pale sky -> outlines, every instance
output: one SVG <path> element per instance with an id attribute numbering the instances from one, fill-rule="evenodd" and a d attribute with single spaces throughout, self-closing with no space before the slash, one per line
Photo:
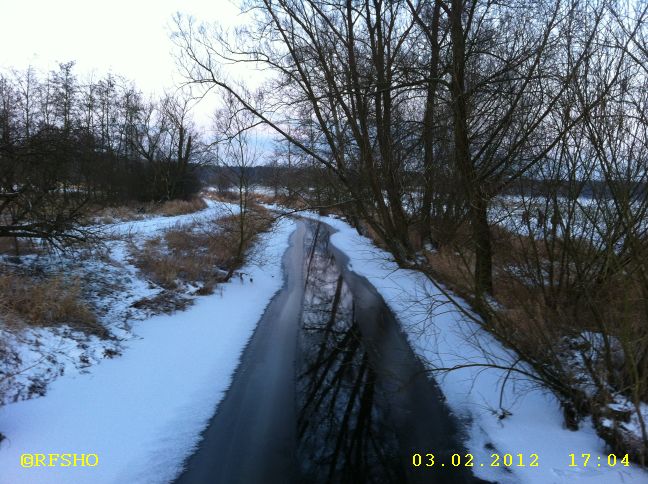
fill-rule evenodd
<path id="1" fill-rule="evenodd" d="M 194 15 L 199 21 L 217 21 L 226 25 L 239 23 L 237 17 L 238 10 L 233 0 L 4 0 L 0 0 L 0 68 L 14 68 L 23 69 L 29 65 L 45 71 L 55 67 L 57 62 L 76 61 L 76 73 L 81 77 L 94 70 L 99 76 L 111 71 L 133 80 L 138 87 L 148 93 L 161 92 L 164 88 L 173 88 L 180 79 L 171 54 L 173 45 L 169 37 L 173 15 L 177 12 Z"/>

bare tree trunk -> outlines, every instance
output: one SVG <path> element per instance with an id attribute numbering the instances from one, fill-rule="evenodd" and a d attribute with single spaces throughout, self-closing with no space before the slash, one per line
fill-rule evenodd
<path id="1" fill-rule="evenodd" d="M 417 21 L 422 24 L 423 30 L 428 36 L 428 40 L 430 44 L 430 58 L 429 79 L 427 84 L 426 103 L 422 134 L 424 153 L 423 163 L 424 169 L 424 182 L 421 211 L 422 219 L 419 231 L 422 238 L 436 245 L 436 241 L 433 241 L 431 227 L 432 223 L 431 219 L 432 201 L 434 193 L 434 185 L 433 181 L 434 171 L 434 149 L 435 139 L 434 114 L 436 107 L 436 97 L 439 72 L 440 49 L 439 40 L 439 24 L 441 5 L 441 0 L 435 0 L 430 29 L 425 25 L 418 15 L 413 5 L 409 3 Z"/>
<path id="2" fill-rule="evenodd" d="M 468 102 L 466 98 L 465 81 L 465 66 L 466 60 L 464 31 L 462 22 L 463 16 L 463 0 L 452 0 L 450 15 L 450 31 L 452 43 L 452 79 L 450 88 L 452 100 L 454 127 L 453 131 L 456 162 L 461 174 L 462 182 L 466 197 L 469 202 L 470 218 L 475 254 L 474 277 L 474 288 L 478 304 L 484 295 L 492 293 L 493 286 L 492 279 L 492 255 L 490 229 L 488 223 L 488 197 L 483 187 L 479 186 L 479 178 L 470 153 L 468 126 Z"/>

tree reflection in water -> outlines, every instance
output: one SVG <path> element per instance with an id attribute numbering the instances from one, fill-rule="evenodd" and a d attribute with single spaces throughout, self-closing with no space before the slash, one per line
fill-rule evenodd
<path id="1" fill-rule="evenodd" d="M 304 482 L 351 482 L 355 483 L 404 482 L 406 478 L 395 432 L 386 417 L 381 392 L 361 339 L 360 331 L 355 316 L 353 297 L 328 250 L 328 236 L 320 236 L 319 226 L 311 239 L 311 249 L 307 259 L 307 276 L 300 342 L 301 361 L 298 367 L 298 458 Z"/>

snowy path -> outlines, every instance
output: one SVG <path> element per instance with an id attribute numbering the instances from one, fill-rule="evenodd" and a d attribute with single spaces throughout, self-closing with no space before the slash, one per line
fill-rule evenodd
<path id="1" fill-rule="evenodd" d="M 265 235 L 265 260 L 262 267 L 254 264 L 242 268 L 254 281 L 236 279 L 222 286 L 222 293 L 197 299 L 195 305 L 183 312 L 155 317 L 137 324 L 134 330 L 139 338 L 131 341 L 121 357 L 101 362 L 86 374 L 66 375 L 52 383 L 46 396 L 0 407 L 0 428 L 7 438 L 0 446 L 0 484 L 37 483 L 165 483 L 175 477 L 183 460 L 189 455 L 223 395 L 238 364 L 240 353 L 252 334 L 268 302 L 282 285 L 281 259 L 295 226 L 294 221 L 282 220 L 273 233 Z M 98 465 L 94 467 L 20 467 L 20 456 L 24 453 L 75 453 L 98 454 Z M 148 222 L 142 226 L 159 226 L 160 221 Z"/>

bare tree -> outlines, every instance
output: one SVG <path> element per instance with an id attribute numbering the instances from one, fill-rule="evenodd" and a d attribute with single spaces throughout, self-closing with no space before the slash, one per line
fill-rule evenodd
<path id="1" fill-rule="evenodd" d="M 240 266 L 244 259 L 245 251 L 256 232 L 251 228 L 257 216 L 252 210 L 253 200 L 253 183 L 251 170 L 260 162 L 262 154 L 257 135 L 254 129 L 256 125 L 254 115 L 243 108 L 238 100 L 230 93 L 226 93 L 223 100 L 223 106 L 217 111 L 214 121 L 218 139 L 214 142 L 220 147 L 218 163 L 221 169 L 226 170 L 236 192 L 237 211 L 233 214 L 235 222 L 235 242 L 236 246 L 235 259 L 225 279 L 230 279 L 235 268 Z"/>

